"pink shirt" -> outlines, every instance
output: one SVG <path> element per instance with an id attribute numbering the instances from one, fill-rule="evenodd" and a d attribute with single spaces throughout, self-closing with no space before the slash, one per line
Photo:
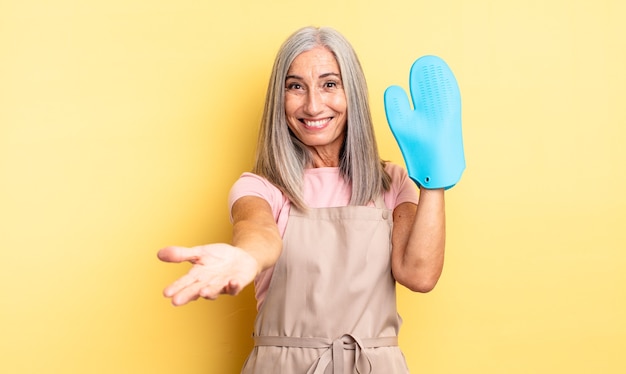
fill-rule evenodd
<path id="1" fill-rule="evenodd" d="M 351 185 L 345 182 L 337 167 L 305 169 L 303 189 L 305 203 L 312 208 L 320 208 L 348 206 L 351 195 Z M 235 201 L 244 196 L 256 196 L 262 198 L 268 202 L 271 208 L 281 236 L 284 235 L 289 215 L 290 203 L 280 190 L 264 178 L 252 173 L 243 173 L 231 189 L 229 196 L 229 206 L 231 210 Z M 418 203 L 418 194 L 414 183 L 408 176 L 405 170 L 398 165 L 387 163 L 386 170 L 392 178 L 392 184 L 390 190 L 384 193 L 384 199 L 386 207 L 392 210 L 400 204 L 405 202 Z M 255 280 L 255 291 L 257 302 L 257 308 L 260 308 L 267 292 L 273 271 L 273 267 L 262 272 Z"/>

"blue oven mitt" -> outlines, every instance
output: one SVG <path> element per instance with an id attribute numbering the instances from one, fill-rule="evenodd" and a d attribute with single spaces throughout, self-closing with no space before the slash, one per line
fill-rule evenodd
<path id="1" fill-rule="evenodd" d="M 465 162 L 461 124 L 461 101 L 459 87 L 451 70 L 441 58 L 434 56 L 423 56 L 414 62 L 410 71 L 410 91 L 413 103 L 412 110 L 406 94 L 402 87 L 392 86 L 385 91 L 384 102 L 387 120 L 404 158 L 410 178 L 421 187 L 428 189 L 451 188 L 459 181 L 465 168 Z"/>

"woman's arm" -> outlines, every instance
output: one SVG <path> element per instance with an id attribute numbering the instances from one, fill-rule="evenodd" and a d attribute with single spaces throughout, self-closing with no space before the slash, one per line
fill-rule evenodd
<path id="1" fill-rule="evenodd" d="M 174 305 L 182 305 L 199 298 L 215 299 L 221 294 L 236 295 L 247 285 L 263 270 L 273 265 L 279 257 L 282 247 L 282 240 L 269 205 L 263 198 L 248 196 L 238 199 L 232 206 L 233 226 L 233 238 L 232 245 L 222 243 L 210 244 L 191 248 L 175 247 L 168 247 L 159 251 L 158 258 L 165 262 L 191 262 L 193 266 L 188 273 L 173 283 L 164 290 L 164 295 L 172 299 Z"/>
<path id="2" fill-rule="evenodd" d="M 429 292 L 434 288 L 442 272 L 444 260 L 445 238 L 445 212 L 444 189 L 421 189 L 418 206 L 411 203 L 402 203 L 394 209 L 394 225 L 392 237 L 392 272 L 397 282 L 416 292 Z"/>
<path id="3" fill-rule="evenodd" d="M 274 265 L 278 259 L 282 249 L 282 239 L 279 232 L 270 207 L 267 201 L 259 197 L 249 196 L 244 196 L 236 201 L 233 205 L 232 209 L 233 225 L 233 235 L 232 244 L 244 250 L 256 260 L 257 264 L 257 275 L 262 271 Z"/>

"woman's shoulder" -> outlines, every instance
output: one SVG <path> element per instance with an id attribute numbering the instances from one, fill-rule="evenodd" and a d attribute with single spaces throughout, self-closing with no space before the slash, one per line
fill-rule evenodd
<path id="1" fill-rule="evenodd" d="M 385 170 L 389 175 L 392 179 L 393 183 L 394 182 L 399 179 L 403 179 L 409 177 L 405 168 L 397 164 L 390 162 L 385 162 L 384 167 Z"/>
<path id="2" fill-rule="evenodd" d="M 240 198 L 247 196 L 254 196 L 259 197 L 267 201 L 276 217 L 288 200 L 287 199 L 280 189 L 273 184 L 267 179 L 259 175 L 249 172 L 244 172 L 234 183 L 229 193 L 229 209 L 232 209 L 233 204 Z"/>
<path id="3" fill-rule="evenodd" d="M 267 190 L 277 192 L 281 191 L 267 179 L 257 174 L 250 172 L 243 172 L 234 184 L 233 187 L 248 188 L 255 190 Z"/>
<path id="4" fill-rule="evenodd" d="M 405 202 L 410 202 L 416 204 L 418 203 L 419 197 L 415 183 L 410 179 L 405 168 L 397 164 L 386 162 L 385 165 L 385 170 L 391 178 L 391 189 L 385 193 L 385 200 L 388 207 L 394 208 L 398 205 Z"/>

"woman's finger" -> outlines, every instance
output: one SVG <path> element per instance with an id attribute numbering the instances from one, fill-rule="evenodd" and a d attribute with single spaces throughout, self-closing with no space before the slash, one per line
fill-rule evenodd
<path id="1" fill-rule="evenodd" d="M 186 292 L 190 290 L 186 289 L 180 292 L 172 297 L 171 301 L 174 306 L 181 306 L 186 304 L 192 301 L 196 300 L 201 296 L 196 292 L 197 293 L 191 292 Z"/>
<path id="2" fill-rule="evenodd" d="M 204 298 L 210 300 L 216 300 L 221 293 L 221 289 L 213 286 L 207 286 L 200 289 L 199 295 Z"/>
<path id="3" fill-rule="evenodd" d="M 178 293 L 182 290 L 191 286 L 199 281 L 198 277 L 194 273 L 189 273 L 184 275 L 180 278 L 175 281 L 170 285 L 164 289 L 163 294 L 167 297 L 171 297 Z"/>
<path id="4" fill-rule="evenodd" d="M 202 278 L 192 274 L 187 274 L 175 282 L 164 290 L 164 296 L 172 298 L 172 303 L 175 305 L 183 305 L 200 297 L 212 300 L 215 300 L 227 288 L 227 284 L 218 279 L 204 280 Z"/>
<path id="5" fill-rule="evenodd" d="M 225 287 L 224 292 L 232 296 L 234 296 L 238 294 L 242 289 L 241 285 L 238 281 L 234 280 L 230 280 L 227 286 Z"/>
<path id="6" fill-rule="evenodd" d="M 198 251 L 193 248 L 180 247 L 176 246 L 169 246 L 171 247 L 166 247 L 158 251 L 157 255 L 160 260 L 165 262 L 178 263 L 186 261 L 193 262 L 197 261 L 198 255 Z"/>

